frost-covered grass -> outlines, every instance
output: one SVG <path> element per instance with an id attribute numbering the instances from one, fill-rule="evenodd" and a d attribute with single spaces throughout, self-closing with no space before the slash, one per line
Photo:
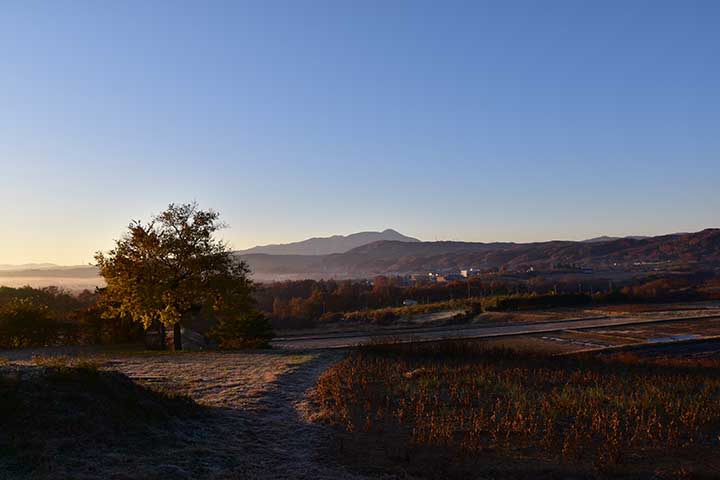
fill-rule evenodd
<path id="1" fill-rule="evenodd" d="M 325 427 L 308 422 L 304 416 L 306 391 L 314 385 L 318 375 L 341 356 L 337 353 L 288 353 L 272 351 L 221 353 L 146 354 L 122 353 L 83 354 L 80 362 L 71 357 L 48 359 L 49 352 L 43 351 L 43 358 L 33 361 L 31 352 L 0 368 L 1 376 L 27 382 L 40 369 L 53 369 L 66 372 L 84 370 L 86 376 L 120 375 L 144 391 L 160 392 L 161 398 L 190 398 L 198 405 L 191 415 L 184 412 L 137 424 L 143 434 L 130 434 L 123 427 L 128 419 L 102 427 L 103 435 L 97 436 L 87 426 L 93 423 L 82 417 L 87 409 L 75 409 L 58 402 L 58 389 L 36 389 L 37 398 L 57 407 L 55 414 L 66 412 L 68 423 L 49 416 L 40 448 L 30 455 L 21 456 L 17 451 L 0 450 L 0 478 L 147 479 L 174 478 L 350 478 L 349 474 L 322 456 L 326 445 L 332 440 L 330 431 Z M 109 405 L 111 396 L 100 397 L 78 380 L 70 393 L 94 406 L 92 419 L 102 419 L 103 405 Z M 15 374 L 19 369 L 25 372 L 20 378 Z"/>
<path id="2" fill-rule="evenodd" d="M 99 468 L 88 464 L 98 462 L 98 458 L 108 452 L 127 457 L 134 455 L 136 451 L 153 447 L 153 439 L 163 428 L 172 433 L 179 419 L 191 419 L 204 415 L 205 410 L 186 397 L 140 386 L 121 373 L 98 370 L 96 366 L 85 361 L 74 362 L 58 357 L 37 360 L 36 365 L 6 365 L 0 368 L 0 416 L 2 423 L 0 434 L 0 478 L 71 478 L 76 468 L 80 479 L 84 472 L 83 463 L 92 468 Z"/>

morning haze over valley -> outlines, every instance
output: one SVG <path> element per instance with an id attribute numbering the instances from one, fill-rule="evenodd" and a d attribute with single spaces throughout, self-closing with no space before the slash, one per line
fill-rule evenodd
<path id="1" fill-rule="evenodd" d="M 596 273 L 606 269 L 608 276 L 625 272 L 680 268 L 699 262 L 720 263 L 720 251 L 717 245 L 720 229 L 707 229 L 701 232 L 668 234 L 655 237 L 639 236 L 612 237 L 602 236 L 579 241 L 551 241 L 527 243 L 503 242 L 422 241 L 390 229 L 380 231 L 312 238 L 296 242 L 258 246 L 232 252 L 236 257 L 247 262 L 256 281 L 272 281 L 311 278 L 369 278 L 378 275 L 422 276 L 452 278 L 467 275 L 467 271 L 535 271 L 562 272 L 569 264 L 578 273 Z M 45 264 L 0 265 L 0 282 L 10 286 L 30 285 L 40 287 L 55 285 L 74 290 L 102 286 L 104 282 L 95 266 Z"/>
<path id="2" fill-rule="evenodd" d="M 0 476 L 0 480 L 706 480 L 720 478 L 720 71 L 720 2 L 709 0 L 433 0 L 123 0 L 6 0 L 0 9 Z"/>

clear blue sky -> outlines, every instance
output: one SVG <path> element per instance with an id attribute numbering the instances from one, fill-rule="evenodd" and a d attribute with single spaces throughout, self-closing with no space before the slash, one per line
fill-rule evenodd
<path id="1" fill-rule="evenodd" d="M 389 227 L 424 239 L 509 240 L 579 239 L 602 234 L 652 234 L 720 227 L 720 1 L 659 1 L 338 1 L 47 1 L 5 1 L 0 12 L 0 201 L 3 205 L 0 263 L 47 261 L 69 264 L 91 261 L 94 250 L 109 248 L 131 218 L 146 218 L 171 202 L 196 201 L 220 211 L 230 226 L 223 234 L 236 248 Z"/>

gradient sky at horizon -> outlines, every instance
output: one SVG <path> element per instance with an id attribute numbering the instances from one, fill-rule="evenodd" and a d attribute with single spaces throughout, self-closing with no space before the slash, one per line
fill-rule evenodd
<path id="1" fill-rule="evenodd" d="M 498 1 L 492 2 L 360 1 L 40 1 L 6 1 L 0 10 L 0 201 L 3 207 L 0 264 L 34 262 L 87 263 L 95 251 L 108 249 L 131 219 L 146 219 L 172 202 L 198 201 L 201 206 L 219 210 L 230 227 L 222 235 L 236 248 L 389 227 L 426 240 L 459 239 L 470 241 L 580 239 L 601 235 L 656 234 L 720 226 L 720 1 Z"/>

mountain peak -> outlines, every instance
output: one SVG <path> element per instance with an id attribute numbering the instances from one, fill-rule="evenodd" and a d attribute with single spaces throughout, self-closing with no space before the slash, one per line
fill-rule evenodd
<path id="1" fill-rule="evenodd" d="M 236 252 L 242 255 L 249 254 L 299 255 L 325 255 L 339 253 L 344 253 L 355 248 L 379 241 L 420 242 L 415 238 L 406 236 L 393 229 L 388 228 L 380 232 L 374 231 L 359 232 L 347 235 L 335 235 L 328 237 L 316 237 L 292 243 L 259 246 Z"/>

